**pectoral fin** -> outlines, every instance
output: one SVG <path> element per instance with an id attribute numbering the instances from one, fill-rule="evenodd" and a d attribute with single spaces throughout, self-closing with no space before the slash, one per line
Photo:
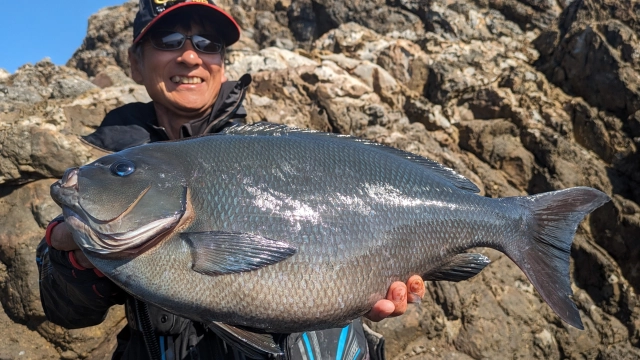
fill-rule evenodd
<path id="1" fill-rule="evenodd" d="M 208 327 L 224 341 L 250 358 L 262 358 L 269 354 L 276 356 L 285 356 L 279 345 L 274 340 L 273 335 L 265 333 L 258 333 L 245 329 L 217 322 L 212 322 Z"/>
<path id="2" fill-rule="evenodd" d="M 462 253 L 451 258 L 442 266 L 436 270 L 423 275 L 423 280 L 432 280 L 439 281 L 443 280 L 456 282 L 468 279 L 476 275 L 486 267 L 491 262 L 485 255 L 474 253 Z"/>
<path id="3" fill-rule="evenodd" d="M 182 233 L 181 237 L 190 247 L 194 271 L 207 275 L 218 275 L 249 271 L 279 262 L 295 254 L 297 249 L 284 242 L 276 241 L 256 235 L 244 233 L 236 233 L 217 231 L 212 232 Z"/>

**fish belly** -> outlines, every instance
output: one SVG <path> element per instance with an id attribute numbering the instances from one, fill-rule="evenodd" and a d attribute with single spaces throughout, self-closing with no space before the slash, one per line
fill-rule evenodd
<path id="1" fill-rule="evenodd" d="M 413 274 L 423 275 L 437 269 L 447 258 L 489 238 L 502 237 L 503 230 L 496 219 L 489 219 L 491 211 L 475 211 L 475 217 L 457 209 L 443 209 L 439 207 L 425 207 L 418 211 L 424 215 L 418 220 L 398 221 L 401 211 L 385 220 L 377 219 L 378 226 L 372 226 L 365 217 L 348 222 L 358 231 L 333 232 L 332 236 L 302 231 L 295 232 L 257 231 L 252 226 L 234 227 L 228 230 L 251 232 L 296 244 L 299 253 L 286 260 L 254 271 L 215 276 L 203 275 L 192 270 L 189 249 L 179 237 L 175 237 L 118 268 L 119 284 L 142 298 L 179 315 L 204 321 L 218 321 L 230 324 L 249 326 L 275 332 L 290 332 L 337 327 L 369 311 L 375 302 L 384 298 L 391 283 L 398 280 L 405 281 Z M 274 222 L 272 228 L 287 228 Z M 381 226 L 385 221 L 393 226 Z M 146 274 L 131 277 L 127 274 Z"/>

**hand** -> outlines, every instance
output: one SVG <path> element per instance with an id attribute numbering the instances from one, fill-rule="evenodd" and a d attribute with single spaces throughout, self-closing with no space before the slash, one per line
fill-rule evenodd
<path id="1" fill-rule="evenodd" d="M 410 277 L 406 284 L 399 281 L 392 283 L 388 290 L 386 299 L 379 300 L 365 316 L 368 319 L 375 322 L 380 321 L 388 317 L 393 317 L 404 314 L 407 308 L 409 302 L 419 302 L 426 292 L 424 282 L 420 276 L 416 275 Z"/>
<path id="2" fill-rule="evenodd" d="M 66 223 L 62 222 L 55 226 L 52 231 L 50 236 L 52 248 L 59 250 L 71 252 L 72 250 L 78 264 L 87 269 L 95 267 L 87 258 L 75 242 L 71 233 Z"/>

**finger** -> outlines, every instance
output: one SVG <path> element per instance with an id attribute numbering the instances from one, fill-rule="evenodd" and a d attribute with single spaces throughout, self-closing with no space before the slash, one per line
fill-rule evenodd
<path id="1" fill-rule="evenodd" d="M 90 269 L 95 267 L 88 259 L 84 253 L 81 250 L 77 249 L 79 250 L 74 250 L 74 256 L 79 265 L 85 268 Z"/>
<path id="2" fill-rule="evenodd" d="M 390 316 L 395 316 L 402 315 L 406 311 L 407 307 L 407 287 L 405 283 L 397 281 L 392 284 L 389 289 L 387 295 L 387 300 L 393 302 L 395 308 Z"/>
<path id="3" fill-rule="evenodd" d="M 52 247 L 58 250 L 65 251 L 69 251 L 74 250 L 79 248 L 74 241 L 70 231 L 65 222 L 61 222 L 53 228 L 50 236 L 51 242 Z"/>
<path id="4" fill-rule="evenodd" d="M 372 321 L 377 322 L 382 320 L 392 314 L 395 309 L 395 304 L 389 300 L 383 299 L 376 302 L 373 307 L 365 316 L 367 318 Z"/>
<path id="5" fill-rule="evenodd" d="M 411 276 L 407 282 L 407 288 L 409 293 L 408 296 L 408 302 L 416 303 L 420 303 L 426 292 L 425 284 L 422 278 L 418 275 L 413 275 L 415 276 Z"/>

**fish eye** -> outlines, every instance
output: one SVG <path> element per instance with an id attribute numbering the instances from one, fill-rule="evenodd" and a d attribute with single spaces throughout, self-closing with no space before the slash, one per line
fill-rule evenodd
<path id="1" fill-rule="evenodd" d="M 128 160 L 121 160 L 112 164 L 110 168 L 111 172 L 115 175 L 120 177 L 124 177 L 129 175 L 133 173 L 135 170 L 135 164 L 132 162 Z"/>

